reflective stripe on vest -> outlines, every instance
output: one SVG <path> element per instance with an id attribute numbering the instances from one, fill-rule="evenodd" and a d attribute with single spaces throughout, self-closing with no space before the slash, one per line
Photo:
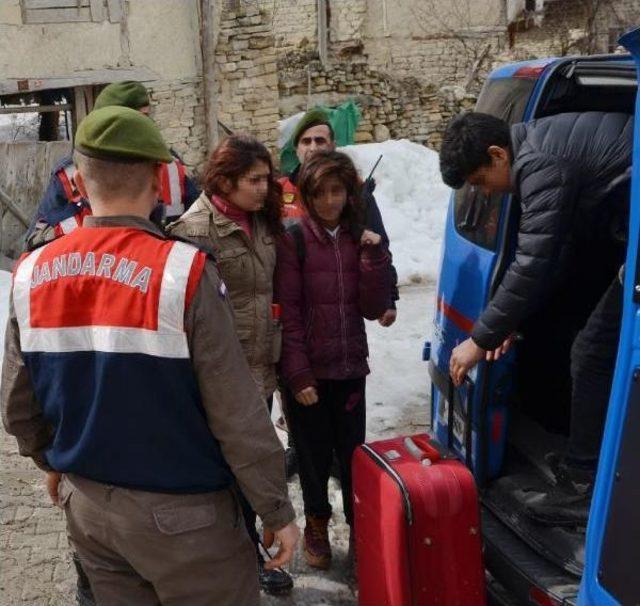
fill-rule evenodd
<path id="1" fill-rule="evenodd" d="M 54 227 L 54 234 L 56 238 L 63 236 L 72 232 L 78 227 L 82 226 L 85 217 L 91 215 L 91 209 L 82 203 L 81 205 L 76 205 L 76 214 L 63 220 Z M 44 226 L 46 228 L 46 222 Z"/>
<path id="2" fill-rule="evenodd" d="M 167 216 L 172 217 L 181 215 L 184 211 L 183 199 L 185 186 L 185 169 L 181 162 L 175 159 L 172 163 L 162 165 L 161 198 L 162 202 L 167 206 L 166 212 Z"/>
<path id="3" fill-rule="evenodd" d="M 167 252 L 161 246 L 171 246 L 166 258 L 151 249 L 146 255 L 133 260 L 134 255 L 128 252 L 129 258 L 117 254 L 118 247 L 103 246 L 101 250 L 73 250 L 78 234 L 90 231 L 92 237 L 100 228 L 75 230 L 70 247 L 58 247 L 51 252 L 51 247 L 62 241 L 55 241 L 37 249 L 21 261 L 14 275 L 13 298 L 20 331 L 21 348 L 24 353 L 35 352 L 56 353 L 90 351 L 113 353 L 137 353 L 169 358 L 189 358 L 187 338 L 184 329 L 184 318 L 187 287 L 192 271 L 201 272 L 205 262 L 194 264 L 194 260 L 199 253 L 196 248 L 185 243 L 160 241 L 159 251 Z M 53 326 L 49 307 L 54 307 L 55 290 L 65 288 L 55 281 L 69 278 L 87 282 L 87 288 L 79 289 L 87 299 L 87 307 L 106 310 L 101 313 L 117 319 L 109 325 L 108 318 L 101 318 L 99 312 L 95 314 L 94 325 L 79 325 L 73 314 L 78 312 L 78 301 L 74 299 L 75 311 L 57 310 Z M 148 302 L 135 306 L 136 299 L 154 297 L 151 318 L 148 313 Z M 142 311 L 132 311 L 132 317 L 127 316 L 129 307 Z M 36 289 L 48 289 L 41 297 Z M 121 291 L 122 286 L 130 287 L 131 291 Z"/>
<path id="4" fill-rule="evenodd" d="M 68 201 L 76 203 L 80 201 L 82 197 L 76 187 L 73 177 L 75 170 L 75 166 L 72 164 L 68 164 L 62 168 L 56 173 L 64 189 Z"/>
<path id="5" fill-rule="evenodd" d="M 81 221 L 77 215 L 74 215 L 65 219 L 56 225 L 54 229 L 55 235 L 57 237 L 71 233 L 74 230 L 81 225 Z"/>

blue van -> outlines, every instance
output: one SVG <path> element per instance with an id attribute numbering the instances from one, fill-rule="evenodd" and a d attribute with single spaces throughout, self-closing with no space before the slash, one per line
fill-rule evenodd
<path id="1" fill-rule="evenodd" d="M 640 605 L 640 456 L 633 451 L 640 432 L 640 204 L 631 204 L 627 245 L 622 332 L 588 528 L 547 527 L 533 523 L 522 510 L 529 495 L 547 492 L 554 478 L 543 456 L 548 450 L 562 450 L 568 433 L 570 396 L 569 354 L 577 318 L 588 315 L 609 283 L 611 274 L 604 283 L 596 274 L 568 280 L 564 290 L 518 329 L 521 339 L 508 355 L 493 363 L 480 362 L 460 388 L 454 388 L 447 372 L 452 349 L 466 338 L 513 257 L 520 205 L 509 196 L 485 196 L 466 186 L 452 194 L 446 224 L 431 346 L 426 351 L 432 383 L 432 434 L 465 461 L 475 475 L 481 494 L 486 567 L 491 603 L 503 605 L 578 606 Z M 512 124 L 568 111 L 619 111 L 640 116 L 640 101 L 637 97 L 640 62 L 640 28 L 620 39 L 630 54 L 555 58 L 512 64 L 492 72 L 479 95 L 476 110 L 496 115 Z M 636 120 L 631 200 L 640 203 L 640 120 Z M 592 259 L 585 259 L 585 264 L 604 262 L 595 246 Z"/>

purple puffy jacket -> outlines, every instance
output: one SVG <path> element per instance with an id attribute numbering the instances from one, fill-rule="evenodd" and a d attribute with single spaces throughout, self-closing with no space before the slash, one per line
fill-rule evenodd
<path id="1" fill-rule="evenodd" d="M 390 257 L 384 244 L 361 247 L 352 237 L 346 228 L 341 227 L 335 239 L 309 217 L 299 220 L 305 245 L 304 259 L 300 260 L 294 237 L 286 232 L 278 241 L 275 277 L 275 298 L 282 306 L 283 344 L 280 366 L 281 375 L 294 393 L 316 384 L 317 379 L 347 379 L 364 377 L 369 373 L 367 340 L 363 318 L 375 320 L 385 312 L 390 296 L 391 286 Z"/>

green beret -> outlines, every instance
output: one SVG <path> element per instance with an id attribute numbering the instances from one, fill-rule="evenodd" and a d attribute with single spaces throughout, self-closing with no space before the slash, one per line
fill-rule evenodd
<path id="1" fill-rule="evenodd" d="M 90 112 L 81 122 L 78 127 L 75 139 L 75 149 L 79 152 L 90 157 L 107 160 L 163 162 L 168 163 L 174 161 L 163 139 L 159 129 L 151 119 L 138 111 L 126 107 L 116 106 L 109 106 Z"/>
<path id="2" fill-rule="evenodd" d="M 299 140 L 306 130 L 314 126 L 323 125 L 323 124 L 329 127 L 332 137 L 334 136 L 333 128 L 332 128 L 328 114 L 323 110 L 319 108 L 315 108 L 306 112 L 297 124 L 292 136 L 293 146 L 297 147 Z"/>
<path id="3" fill-rule="evenodd" d="M 96 98 L 93 109 L 99 109 L 109 106 L 122 106 L 131 108 L 137 110 L 150 104 L 148 93 L 146 89 L 141 83 L 133 81 L 122 81 L 124 82 L 112 83 L 105 87 Z"/>

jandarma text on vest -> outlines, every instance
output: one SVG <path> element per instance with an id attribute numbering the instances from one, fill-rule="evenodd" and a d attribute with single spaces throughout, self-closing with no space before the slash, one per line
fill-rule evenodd
<path id="1" fill-rule="evenodd" d="M 110 279 L 133 288 L 137 288 L 143 293 L 147 292 L 153 270 L 147 266 L 138 269 L 138 262 L 130 260 L 124 257 L 119 258 L 112 254 L 104 253 L 96 255 L 93 251 L 84 254 L 76 252 L 66 254 L 54 257 L 50 262 L 46 261 L 34 267 L 31 282 L 32 289 L 49 282 L 64 277 L 91 276 Z"/>

